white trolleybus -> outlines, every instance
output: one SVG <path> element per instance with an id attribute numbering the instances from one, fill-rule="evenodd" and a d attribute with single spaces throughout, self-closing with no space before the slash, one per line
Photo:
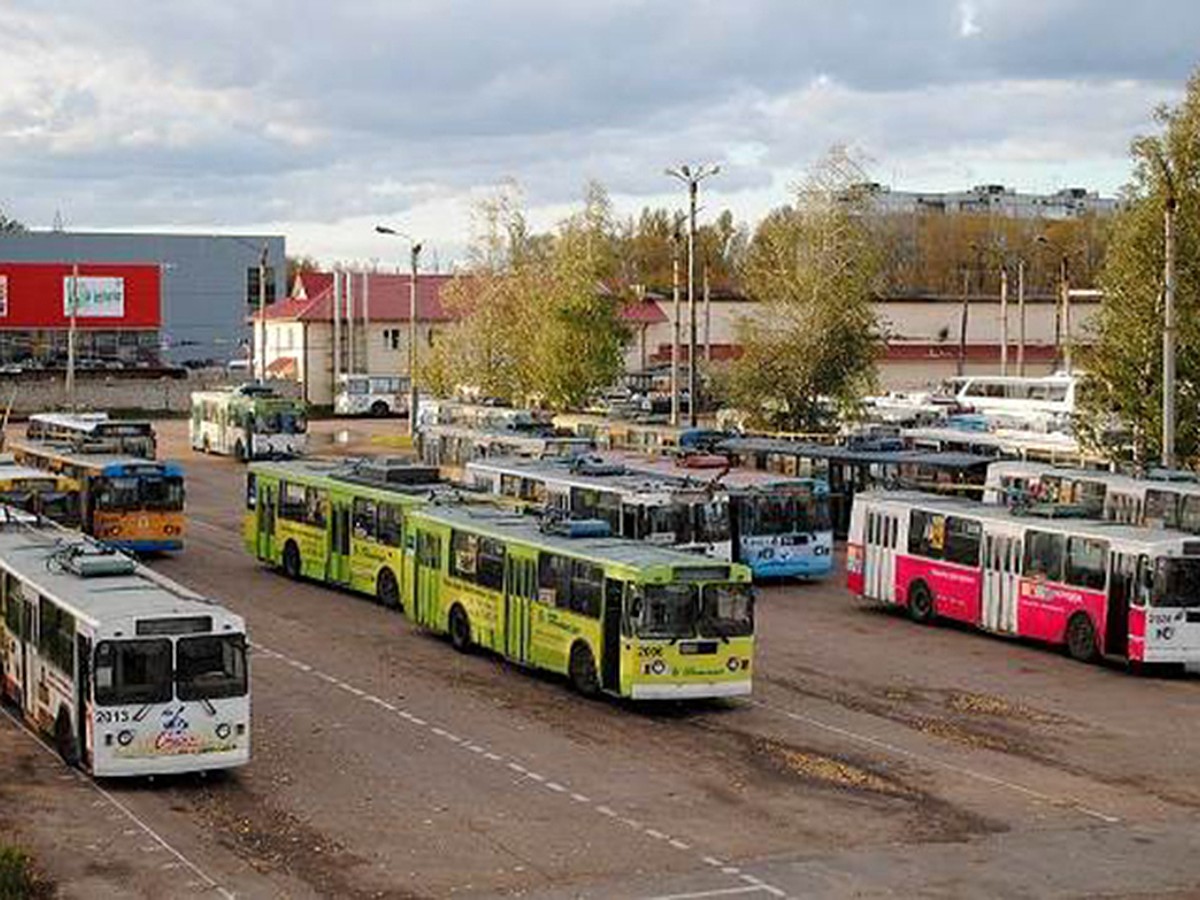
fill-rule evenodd
<path id="1" fill-rule="evenodd" d="M 0 512 L 0 692 L 19 709 L 26 722 L 53 742 L 64 760 L 98 777 L 137 776 L 229 768 L 247 763 L 250 755 L 250 711 L 246 636 L 242 618 L 123 556 L 78 534 L 6 508 Z"/>
<path id="2" fill-rule="evenodd" d="M 280 396 L 269 386 L 246 384 L 236 387 L 192 392 L 189 434 L 191 448 L 201 452 L 232 456 L 241 461 L 256 459 L 302 456 L 307 448 L 307 418 L 303 401 Z"/>
<path id="3" fill-rule="evenodd" d="M 999 507 L 908 492 L 869 492 L 855 497 L 847 553 L 848 588 L 859 596 L 907 609 L 912 620 L 924 623 L 940 618 L 962 622 L 994 633 L 1064 646 L 1075 659 L 1088 662 L 1103 654 L 1137 664 L 1181 664 L 1194 667 L 1200 660 L 1200 540 L 1181 533 L 1091 520 L 1021 516 Z"/>
<path id="4" fill-rule="evenodd" d="M 334 400 L 334 414 L 339 415 L 357 415 L 381 418 L 387 416 L 408 413 L 410 384 L 407 376 L 387 375 L 343 374 L 338 376 L 338 388 Z"/>

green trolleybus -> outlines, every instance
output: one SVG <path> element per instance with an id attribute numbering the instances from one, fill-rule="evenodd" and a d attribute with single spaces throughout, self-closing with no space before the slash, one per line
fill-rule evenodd
<path id="1" fill-rule="evenodd" d="M 523 665 L 566 675 L 581 694 L 603 692 L 634 699 L 691 699 L 750 694 L 754 645 L 753 593 L 750 568 L 648 544 L 603 536 L 586 536 L 594 522 L 566 522 L 547 532 L 526 517 L 487 507 L 432 503 L 409 509 L 405 605 L 411 620 L 435 632 L 447 634 L 456 649 L 485 648 Z"/>
<path id="2" fill-rule="evenodd" d="M 373 596 L 386 606 L 400 606 L 403 521 L 406 509 L 425 502 L 440 485 L 436 470 L 385 458 L 369 460 L 349 461 L 300 460 L 252 463 L 248 471 L 243 536 L 247 550 L 259 560 L 280 568 L 290 577 L 315 579 Z"/>

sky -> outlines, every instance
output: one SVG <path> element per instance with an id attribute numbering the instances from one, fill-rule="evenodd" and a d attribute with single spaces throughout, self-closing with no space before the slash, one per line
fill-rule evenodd
<path id="1" fill-rule="evenodd" d="M 748 224 L 787 201 L 804 174 L 833 144 L 844 144 L 865 160 L 871 178 L 900 190 L 957 190 L 988 182 L 1036 192 L 1078 185 L 1112 196 L 1128 178 L 1128 141 L 1152 130 L 1155 105 L 1177 102 L 1200 57 L 1200 4 L 1192 0 L 701 0 L 685 4 L 656 0 L 477 0 L 344 0 L 340 3 L 188 0 L 3 0 L 0 14 L 0 210 L 36 229 L 60 219 L 68 230 L 283 233 L 290 252 L 332 262 L 388 265 L 406 256 L 406 246 L 372 231 L 383 222 L 425 242 L 426 258 L 445 270 L 462 257 L 472 232 L 474 204 L 515 181 L 534 227 L 549 228 L 578 204 L 588 179 L 604 183 L 620 216 L 635 215 L 644 205 L 682 207 L 687 198 L 663 169 L 682 163 L 717 163 L 722 171 L 703 185 L 701 217 L 729 208 Z"/>

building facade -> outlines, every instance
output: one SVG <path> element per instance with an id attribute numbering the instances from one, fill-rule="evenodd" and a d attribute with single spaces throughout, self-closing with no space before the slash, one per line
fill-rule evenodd
<path id="1" fill-rule="evenodd" d="M 211 360 L 222 362 L 244 356 L 249 338 L 248 315 L 259 301 L 259 265 L 266 249 L 266 301 L 270 303 L 285 295 L 286 248 L 283 236 L 245 235 L 102 233 L 30 231 L 0 234 L 0 264 L 34 263 L 57 267 L 57 272 L 78 265 L 83 272 L 98 272 L 105 267 L 152 267 L 158 271 L 158 287 L 161 297 L 156 336 L 165 361 Z M 61 305 L 61 287 L 47 282 L 20 302 L 46 307 Z M 119 321 L 110 317 L 111 329 L 94 328 L 97 335 L 106 330 L 126 331 Z M 90 351 L 105 356 L 109 343 L 107 337 Z"/>
<path id="2" fill-rule="evenodd" d="M 254 316 L 255 356 L 268 378 L 293 380 L 299 383 L 306 402 L 321 406 L 332 405 L 339 374 L 406 375 L 408 370 L 411 276 L 357 272 L 341 273 L 337 287 L 333 273 L 305 272 L 297 276 L 289 298 L 267 307 L 264 317 Z M 438 331 L 453 320 L 441 301 L 441 291 L 453 276 L 432 274 L 417 276 L 417 353 L 427 352 Z"/>
<path id="3" fill-rule="evenodd" d="M 995 215 L 1013 218 L 1059 220 L 1079 217 L 1091 214 L 1103 216 L 1113 214 L 1118 208 L 1118 200 L 1079 187 L 1066 188 L 1047 194 L 1023 193 L 999 184 L 977 185 L 966 191 L 936 192 L 896 191 L 875 181 L 853 186 L 844 196 L 848 200 L 865 201 L 870 209 L 881 214 L 913 214 L 917 213 Z"/>

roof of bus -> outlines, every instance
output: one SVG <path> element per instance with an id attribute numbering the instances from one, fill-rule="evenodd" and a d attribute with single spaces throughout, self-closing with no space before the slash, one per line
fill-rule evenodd
<path id="1" fill-rule="evenodd" d="M 286 460 L 258 461 L 250 463 L 249 470 L 256 474 L 264 473 L 286 480 L 324 483 L 357 491 L 376 491 L 382 496 L 399 494 L 410 497 L 425 495 L 432 491 L 448 489 L 446 483 L 440 480 L 432 482 L 410 483 L 399 482 L 391 483 L 369 479 L 361 474 L 356 478 L 357 467 L 360 462 L 370 464 L 373 460 L 307 458 Z M 413 463 L 411 467 L 414 472 L 423 473 L 432 471 L 431 467 Z"/>
<path id="2" fill-rule="evenodd" d="M 536 460 L 520 457 L 491 457 L 468 462 L 467 467 L 469 471 L 490 471 L 526 477 L 549 479 L 583 487 L 600 487 L 641 492 L 661 491 L 673 488 L 702 489 L 706 485 L 694 480 L 689 483 L 682 476 L 669 476 L 653 472 L 641 472 L 629 470 L 607 474 L 600 472 L 574 471 L 568 459 Z"/>
<path id="3" fill-rule="evenodd" d="M 9 524 L 0 526 L 0 565 L 31 584 L 40 594 L 47 596 L 76 615 L 97 625 L 106 620 L 128 617 L 190 615 L 209 615 L 242 630 L 241 618 L 173 581 L 137 563 L 132 574 L 84 577 L 55 565 L 55 561 L 66 547 L 74 545 L 97 547 L 96 543 L 77 533 L 45 523 L 33 524 Z"/>
<path id="4" fill-rule="evenodd" d="M 1177 545 L 1182 541 L 1200 542 L 1196 536 L 1164 529 L 1139 527 L 1103 520 L 1068 517 L 1041 517 L 1034 514 L 1018 514 L 1004 507 L 963 499 L 912 491 L 869 491 L 856 494 L 856 501 L 892 504 L 906 508 L 914 507 L 950 515 L 968 516 L 981 520 L 1027 526 L 1040 531 L 1055 531 L 1088 537 L 1132 543 Z"/>
<path id="5" fill-rule="evenodd" d="M 25 440 L 14 442 L 13 446 L 24 451 L 80 466 L 97 470 L 103 470 L 113 467 L 129 467 L 142 469 L 159 467 L 164 475 L 183 476 L 183 469 L 180 464 L 172 461 L 156 460 L 133 456 L 102 453 L 75 452 L 60 443 Z"/>
<path id="6" fill-rule="evenodd" d="M 434 432 L 486 439 L 530 439 L 565 443 L 592 444 L 591 439 L 573 435 L 562 435 L 514 429 L 479 427 L 466 424 L 430 423 L 421 425 L 420 432 Z"/>
<path id="7" fill-rule="evenodd" d="M 58 427 L 85 433 L 90 433 L 105 425 L 120 426 L 124 428 L 136 426 L 147 432 L 154 430 L 152 424 L 147 420 L 111 420 L 106 412 L 91 412 L 89 413 L 37 413 L 29 416 L 29 421 Z"/>
<path id="8" fill-rule="evenodd" d="M 908 463 L 946 469 L 967 469 L 987 466 L 994 458 L 963 452 L 915 450 L 867 450 L 838 445 L 815 444 L 793 441 L 781 438 L 750 438 L 730 438 L 718 444 L 718 449 L 735 452 L 772 453 L 858 464 L 901 464 Z"/>
<path id="9" fill-rule="evenodd" d="M 588 537 L 572 538 L 542 531 L 531 516 L 501 511 L 492 507 L 428 505 L 412 512 L 415 519 L 424 519 L 454 528 L 462 528 L 503 540 L 511 540 L 543 549 L 603 562 L 609 562 L 637 568 L 660 566 L 710 568 L 716 566 L 727 567 L 731 564 L 710 558 L 639 541 L 610 537 Z"/>
<path id="10" fill-rule="evenodd" d="M 5 481 L 17 479 L 54 479 L 61 477 L 56 473 L 15 463 L 11 463 L 0 460 L 0 481 Z"/>
<path id="11" fill-rule="evenodd" d="M 716 480 L 722 489 L 761 488 L 792 488 L 807 487 L 818 491 L 829 488 L 824 478 L 785 475 L 778 473 L 738 467 L 725 469 L 713 468 L 688 468 L 680 465 L 670 456 L 648 456 L 629 452 L 609 451 L 599 455 L 609 460 L 622 463 L 630 470 L 667 478 L 681 479 L 693 485 L 706 486 Z"/>

